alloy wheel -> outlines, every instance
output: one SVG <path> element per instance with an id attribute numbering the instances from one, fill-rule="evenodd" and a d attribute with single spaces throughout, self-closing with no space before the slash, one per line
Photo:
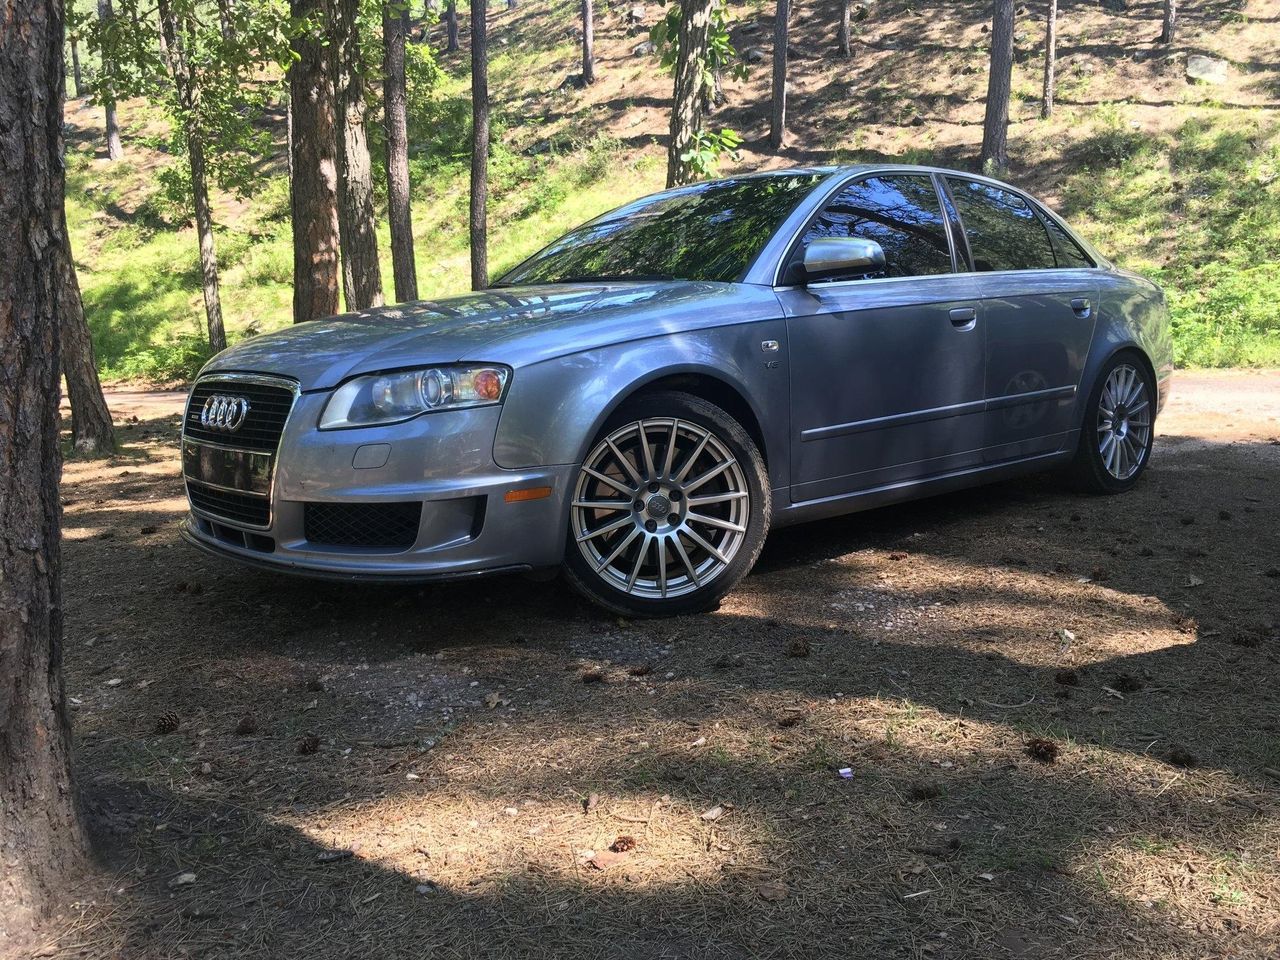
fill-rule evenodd
<path id="1" fill-rule="evenodd" d="M 1128 480 L 1140 469 L 1151 439 L 1152 424 L 1150 403 L 1145 379 L 1139 370 L 1127 363 L 1121 363 L 1112 370 L 1105 383 L 1098 405 L 1098 449 L 1104 468 L 1116 480 Z"/>
<path id="2" fill-rule="evenodd" d="M 750 494 L 743 468 L 724 442 L 702 425 L 680 418 L 652 418 L 631 422 L 611 432 L 592 449 L 580 471 L 572 501 L 571 529 L 579 551 L 597 575 L 613 587 L 632 596 L 663 599 L 688 594 L 710 583 L 732 563 L 744 540 L 751 509 Z"/>

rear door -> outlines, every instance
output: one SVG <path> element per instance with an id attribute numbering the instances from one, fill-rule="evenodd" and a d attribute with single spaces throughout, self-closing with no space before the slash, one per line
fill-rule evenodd
<path id="1" fill-rule="evenodd" d="M 838 191 L 808 226 L 790 254 L 778 293 L 787 319 L 791 388 L 793 502 L 830 497 L 914 479 L 983 462 L 984 333 L 976 302 L 974 278 L 956 275 L 952 245 L 933 177 L 927 173 L 885 173 L 856 177 Z M 805 284 L 800 265 L 806 244 L 819 237 L 858 237 L 876 241 L 887 255 L 883 271 Z"/>
<path id="2" fill-rule="evenodd" d="M 994 462 L 1051 452 L 1064 447 L 1073 428 L 1081 376 L 1094 330 L 1099 290 L 1095 265 L 1064 231 L 1016 192 L 988 182 L 947 175 L 947 201 L 958 215 L 967 258 L 976 277 L 986 332 L 986 365 L 984 391 L 986 410 L 984 460 Z"/>

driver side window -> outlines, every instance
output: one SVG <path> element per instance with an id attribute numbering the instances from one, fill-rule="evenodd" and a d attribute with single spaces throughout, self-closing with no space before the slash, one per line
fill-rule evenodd
<path id="1" fill-rule="evenodd" d="M 951 252 L 939 203 L 931 177 L 918 175 L 881 175 L 861 179 L 843 188 L 816 217 L 803 236 L 789 273 L 794 271 L 802 259 L 804 250 L 812 240 L 827 237 L 855 237 L 877 242 L 884 251 L 886 265 L 876 273 L 861 273 L 829 278 L 837 281 L 886 277 L 906 277 L 952 273 Z"/>

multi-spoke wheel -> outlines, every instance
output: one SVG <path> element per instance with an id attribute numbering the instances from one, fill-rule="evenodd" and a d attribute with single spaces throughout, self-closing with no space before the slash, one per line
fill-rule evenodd
<path id="1" fill-rule="evenodd" d="M 1153 443 L 1154 406 L 1154 386 L 1140 360 L 1122 353 L 1106 367 L 1092 393 L 1073 469 L 1077 479 L 1085 488 L 1093 492 L 1114 493 L 1129 489 L 1137 480 L 1147 463 Z"/>
<path id="2" fill-rule="evenodd" d="M 628 615 L 665 615 L 709 609 L 751 568 L 761 547 L 768 522 L 768 488 L 759 452 L 744 429 L 721 409 L 687 394 L 666 393 L 647 396 L 627 404 L 606 426 L 585 457 L 572 493 L 566 565 L 571 581 L 593 601 Z"/>

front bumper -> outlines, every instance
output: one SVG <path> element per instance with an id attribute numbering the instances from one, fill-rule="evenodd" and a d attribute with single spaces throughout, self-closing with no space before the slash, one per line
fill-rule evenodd
<path id="1" fill-rule="evenodd" d="M 432 580 L 495 572 L 552 567 L 562 560 L 567 527 L 568 493 L 575 472 L 571 464 L 509 471 L 494 464 L 492 450 L 500 407 L 430 413 L 400 424 L 320 432 L 316 426 L 328 394 L 302 394 L 289 415 L 274 462 L 269 520 L 265 526 L 245 524 L 194 505 L 182 528 L 183 538 L 204 550 L 260 568 L 339 579 Z M 411 543 L 391 547 L 318 542 L 308 535 L 308 503 L 369 505 L 421 503 L 421 516 Z M 549 487 L 549 496 L 507 501 L 507 493 Z"/>

